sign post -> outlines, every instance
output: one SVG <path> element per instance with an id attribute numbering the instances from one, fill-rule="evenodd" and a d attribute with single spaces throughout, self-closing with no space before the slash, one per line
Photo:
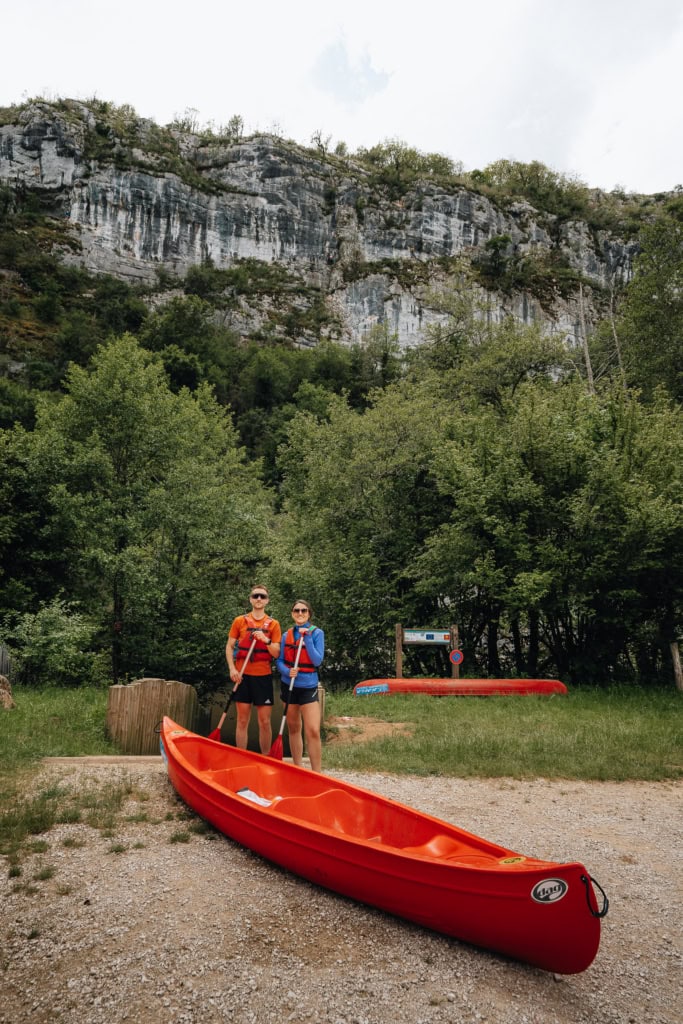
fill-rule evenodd
<path id="1" fill-rule="evenodd" d="M 451 668 L 452 678 L 457 679 L 459 678 L 460 670 L 460 664 L 462 661 L 462 655 L 456 661 L 451 654 Z M 457 625 L 451 626 L 452 646 L 454 650 L 452 654 L 459 650 L 459 633 Z"/>
<path id="2" fill-rule="evenodd" d="M 396 678 L 402 678 L 402 655 L 403 633 L 402 625 L 400 623 L 396 625 L 395 631 L 396 645 L 395 649 L 396 653 Z"/>
<path id="3" fill-rule="evenodd" d="M 404 628 L 399 622 L 395 628 L 396 672 L 396 679 L 403 678 L 403 645 L 424 645 L 447 646 L 458 643 L 458 625 L 452 625 L 449 630 L 435 629 Z M 459 663 L 454 662 L 451 657 L 452 667 L 452 674 L 454 678 L 459 678 Z"/>

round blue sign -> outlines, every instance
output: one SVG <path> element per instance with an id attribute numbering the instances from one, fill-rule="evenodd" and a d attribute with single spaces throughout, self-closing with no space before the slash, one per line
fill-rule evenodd
<path id="1" fill-rule="evenodd" d="M 462 663 L 463 659 L 463 655 L 461 651 L 456 649 L 450 652 L 450 659 L 453 664 L 458 665 Z"/>

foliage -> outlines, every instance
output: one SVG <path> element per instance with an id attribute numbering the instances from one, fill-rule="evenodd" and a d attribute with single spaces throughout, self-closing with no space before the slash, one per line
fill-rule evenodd
<path id="1" fill-rule="evenodd" d="M 106 651 L 115 677 L 150 671 L 196 681 L 203 689 L 221 672 L 224 628 L 257 570 L 283 596 L 311 596 L 328 632 L 330 679 L 392 670 L 394 622 L 425 624 L 457 620 L 471 673 L 562 674 L 568 679 L 653 681 L 670 676 L 669 643 L 681 634 L 681 197 L 602 194 L 537 162 L 499 161 L 469 175 L 447 158 L 389 139 L 354 156 L 383 198 L 410 202 L 380 205 L 387 232 L 421 203 L 425 190 L 476 188 L 523 220 L 527 202 L 545 212 L 545 228 L 557 241 L 564 221 L 584 217 L 599 242 L 604 228 L 630 239 L 642 227 L 634 277 L 589 341 L 597 365 L 621 368 L 590 397 L 559 339 L 507 320 L 494 324 L 482 285 L 506 295 L 531 291 L 547 309 L 574 292 L 580 278 L 556 248 L 544 255 L 517 250 L 510 234 L 491 237 L 474 263 L 445 257 L 437 263 L 445 291 L 427 300 L 441 315 L 417 350 L 402 354 L 385 323 L 354 345 L 337 344 L 341 326 L 324 293 L 275 261 L 241 260 L 223 269 L 207 260 L 178 281 L 161 268 L 153 306 L 145 290 L 75 266 L 80 244 L 65 220 L 48 216 L 50 197 L 0 189 L 0 617 L 22 642 L 31 679 L 91 678 Z M 82 103 L 59 101 L 58 116 L 84 134 L 87 158 L 178 174 L 197 188 L 209 189 L 191 154 L 218 141 L 239 142 L 245 127 L 237 117 L 225 129 L 201 128 L 192 110 L 172 128 L 160 129 L 131 109 L 91 100 L 92 119 L 84 123 Z M 425 260 L 343 263 L 345 281 L 374 269 L 416 292 L 428 285 Z M 342 148 L 333 158 L 320 131 L 317 145 L 335 173 L 355 174 Z M 332 174 L 321 198 L 329 215 L 339 206 L 341 176 Z M 445 675 L 448 665 L 415 652 L 411 668 Z M 230 327 L 254 312 L 263 326 L 240 336 Z M 61 634 L 86 661 L 76 669 L 58 643 Z M 363 188 L 355 199 L 359 220 L 372 193 Z"/>
<path id="2" fill-rule="evenodd" d="M 19 365 L 17 375 L 20 381 L 41 389 L 50 389 L 59 385 L 69 361 L 85 364 L 97 347 L 111 332 L 138 331 L 148 313 L 140 291 L 108 275 L 92 275 L 79 268 L 66 264 L 60 257 L 65 248 L 77 252 L 79 245 L 65 222 L 46 215 L 33 195 L 21 197 L 12 196 L 12 202 L 0 203 L 0 270 L 7 274 L 0 298 L 0 356 L 15 360 Z"/>
<path id="3" fill-rule="evenodd" d="M 6 617 L 8 622 L 18 615 L 31 613 L 60 595 L 68 565 L 69 555 L 65 549 L 62 522 L 51 515 L 48 498 L 51 481 L 38 471 L 34 457 L 34 434 L 18 426 L 13 430 L 0 430 L 0 621 Z"/>
<path id="4" fill-rule="evenodd" d="M 570 376 L 559 342 L 508 321 L 496 326 L 475 319 L 465 300 L 453 303 L 453 320 L 412 362 L 413 380 L 382 389 L 361 416 L 344 403 L 332 403 L 324 421 L 305 413 L 294 418 L 280 456 L 285 501 L 281 537 L 274 558 L 279 577 L 297 581 L 296 592 L 309 594 L 331 623 L 329 669 L 357 675 L 391 672 L 394 623 L 458 625 L 471 674 L 558 674 L 567 680 L 636 678 L 646 681 L 670 674 L 668 645 L 680 627 L 683 578 L 679 569 L 683 537 L 680 410 L 663 402 L 648 409 L 620 389 L 591 397 L 578 377 Z"/>
<path id="5" fill-rule="evenodd" d="M 558 172 L 539 161 L 524 162 L 502 159 L 489 164 L 482 170 L 477 169 L 465 174 L 462 179 L 468 187 L 484 192 L 502 206 L 507 207 L 524 200 L 537 210 L 549 215 L 552 219 L 548 225 L 552 233 L 556 233 L 558 223 L 568 220 L 583 220 L 593 232 L 607 231 L 616 236 L 628 239 L 635 238 L 644 222 L 657 208 L 660 197 L 628 195 L 618 188 L 609 193 L 591 189 L 576 176 Z"/>
<path id="6" fill-rule="evenodd" d="M 65 581 L 98 624 L 101 641 L 110 643 L 112 678 L 140 674 L 144 669 L 197 679 L 216 668 L 221 637 L 228 614 L 225 600 L 216 600 L 216 590 L 234 582 L 243 586 L 244 569 L 257 559 L 265 525 L 260 509 L 264 504 L 255 473 L 245 466 L 231 425 L 206 388 L 173 395 L 158 364 L 127 335 L 96 352 L 90 371 L 72 367 L 67 377 L 67 393 L 56 406 L 40 406 L 35 436 L 35 464 L 49 482 L 48 499 L 53 515 L 62 522 L 70 559 Z"/>
<path id="7" fill-rule="evenodd" d="M 478 662 L 477 644 L 484 643 L 486 652 L 481 669 L 489 675 L 502 675 L 509 664 L 517 674 L 532 676 L 550 671 L 569 681 L 626 676 L 640 672 L 642 680 L 652 679 L 668 660 L 668 642 L 673 639 L 673 608 L 680 608 L 683 578 L 674 564 L 682 543 L 681 474 L 662 480 L 660 456 L 664 450 L 666 464 L 681 445 L 680 412 L 663 406 L 649 412 L 620 390 L 592 400 L 577 381 L 554 387 L 528 381 L 496 413 L 476 409 L 457 418 L 454 441 L 442 446 L 434 466 L 440 492 L 452 502 L 450 519 L 430 538 L 416 570 L 420 589 L 440 588 L 458 610 L 458 620 L 464 623 L 464 644 L 470 659 Z M 667 637 L 652 635 L 653 623 L 668 621 Z"/>
<path id="8" fill-rule="evenodd" d="M 472 258 L 472 266 L 477 277 L 485 287 L 511 295 L 520 291 L 528 292 L 537 297 L 544 309 L 555 309 L 558 296 L 567 298 L 573 294 L 581 278 L 579 272 L 574 269 L 561 249 L 556 248 L 527 252 L 518 252 L 508 234 L 491 238 L 485 245 L 481 254 Z"/>
<path id="9" fill-rule="evenodd" d="M 444 155 L 436 153 L 423 153 L 399 139 L 388 139 L 370 148 L 360 148 L 354 155 L 353 159 L 371 169 L 371 182 L 373 186 L 384 187 L 391 198 L 399 198 L 412 188 L 418 181 L 433 180 L 450 187 L 462 181 L 463 166 Z"/>
<path id="10" fill-rule="evenodd" d="M 68 686 L 102 682 L 102 667 L 93 648 L 96 625 L 62 599 L 56 598 L 40 608 L 35 614 L 27 613 L 20 615 L 15 625 L 9 632 L 9 638 L 14 647 L 19 680 L 26 686 L 37 685 Z"/>
<path id="11" fill-rule="evenodd" d="M 539 161 L 527 163 L 505 159 L 488 164 L 482 171 L 471 172 L 470 177 L 472 181 L 489 185 L 499 193 L 508 196 L 525 198 L 535 207 L 564 218 L 577 219 L 584 214 L 588 203 L 589 191 L 586 185 L 576 177 L 556 172 Z"/>
<path id="12" fill-rule="evenodd" d="M 679 402 L 683 400 L 683 200 L 678 199 L 643 229 L 640 236 L 641 252 L 636 260 L 633 279 L 629 284 L 616 326 L 616 331 L 621 343 L 626 380 L 632 386 L 640 388 L 650 399 L 661 385 Z"/>
<path id="13" fill-rule="evenodd" d="M 342 672 L 389 668 L 394 624 L 402 616 L 423 615 L 424 609 L 412 594 L 408 576 L 411 557 L 422 545 L 437 514 L 438 503 L 429 469 L 430 454 L 439 437 L 432 398 L 428 389 L 408 397 L 400 383 L 375 394 L 372 404 L 361 416 L 340 398 L 331 403 L 325 421 L 303 412 L 293 418 L 288 431 L 288 441 L 281 451 L 280 463 L 283 474 L 284 514 L 280 536 L 273 551 L 274 570 L 286 584 L 288 597 L 307 593 L 326 621 L 329 652 L 325 668 Z"/>

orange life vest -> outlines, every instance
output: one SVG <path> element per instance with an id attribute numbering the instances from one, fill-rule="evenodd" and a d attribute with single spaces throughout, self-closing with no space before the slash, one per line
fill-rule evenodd
<path id="1" fill-rule="evenodd" d="M 252 634 L 254 630 L 261 630 L 270 636 L 270 631 L 273 621 L 269 616 L 257 621 L 251 614 L 247 613 L 243 616 L 246 626 L 241 632 L 236 644 L 233 655 L 236 667 L 239 669 L 249 650 L 253 638 Z M 272 657 L 264 642 L 257 640 L 250 658 L 250 662 L 270 662 Z M 238 657 L 241 661 L 238 666 Z"/>
<path id="2" fill-rule="evenodd" d="M 293 668 L 296 660 L 296 656 L 299 646 L 299 642 L 294 639 L 294 629 L 290 628 L 285 635 L 283 660 L 289 669 Z M 302 645 L 297 671 L 301 673 L 311 673 L 317 671 L 317 666 L 312 664 L 304 642 Z M 310 635 L 317 627 L 309 626 Z"/>

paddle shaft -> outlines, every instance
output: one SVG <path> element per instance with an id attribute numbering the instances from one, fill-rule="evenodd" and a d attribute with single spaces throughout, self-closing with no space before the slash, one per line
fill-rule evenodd
<path id="1" fill-rule="evenodd" d="M 254 636 L 244 662 L 240 670 L 238 682 L 234 686 L 230 694 L 224 710 L 217 726 L 213 733 L 220 734 L 221 729 L 229 710 L 229 708 L 235 693 L 241 681 L 250 658 L 256 643 L 256 639 Z"/>
<path id="2" fill-rule="evenodd" d="M 300 638 L 294 665 L 290 677 L 290 682 L 288 690 L 288 699 L 292 692 L 298 668 L 301 653 L 304 642 L 304 633 Z M 281 740 L 283 736 L 289 702 L 289 698 L 283 708 L 283 712 L 278 737 L 272 747 L 271 752 L 281 745 Z"/>

